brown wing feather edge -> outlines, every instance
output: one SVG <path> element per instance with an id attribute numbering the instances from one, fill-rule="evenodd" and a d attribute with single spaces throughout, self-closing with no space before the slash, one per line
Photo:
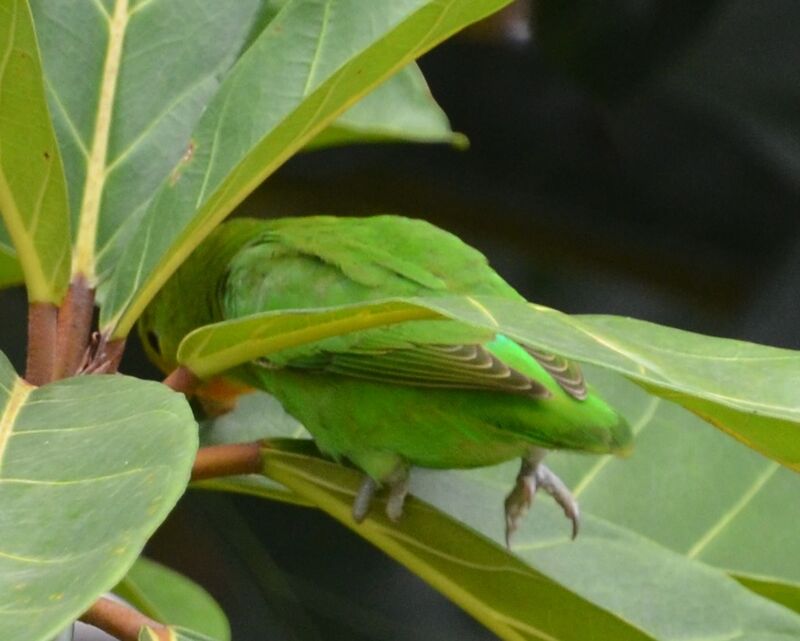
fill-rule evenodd
<path id="1" fill-rule="evenodd" d="M 509 367 L 479 344 L 457 345 L 436 345 L 426 344 L 407 349 L 392 349 L 378 352 L 318 353 L 315 358 L 287 365 L 291 367 L 298 367 L 369 380 L 394 384 L 438 388 L 487 390 L 543 399 L 551 397 L 551 392 L 542 384 Z M 269 368 L 277 367 L 265 358 L 254 361 L 259 367 Z"/>
<path id="2" fill-rule="evenodd" d="M 526 351 L 547 371 L 566 392 L 578 400 L 583 400 L 588 396 L 588 391 L 584 377 L 579 365 L 561 356 L 533 349 L 529 347 L 523 346 Z"/>

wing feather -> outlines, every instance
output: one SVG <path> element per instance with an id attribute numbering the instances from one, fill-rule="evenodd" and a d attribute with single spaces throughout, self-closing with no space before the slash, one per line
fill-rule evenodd
<path id="1" fill-rule="evenodd" d="M 539 399 L 548 398 L 551 394 L 544 385 L 511 368 L 480 345 L 437 345 L 425 344 L 409 348 L 375 351 L 319 352 L 307 359 L 295 359 L 288 363 L 287 367 L 300 368 L 394 384 L 401 384 L 422 387 L 486 390 L 526 396 Z M 268 361 L 261 361 L 262 366 L 275 367 Z"/>
<path id="2" fill-rule="evenodd" d="M 584 377 L 579 365 L 561 356 L 522 346 L 540 364 L 567 393 L 578 400 L 587 399 L 588 391 Z"/>

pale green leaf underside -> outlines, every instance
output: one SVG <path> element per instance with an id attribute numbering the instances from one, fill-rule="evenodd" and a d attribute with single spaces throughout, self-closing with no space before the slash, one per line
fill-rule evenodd
<path id="1" fill-rule="evenodd" d="M 762 578 L 745 575 L 734 574 L 733 576 L 741 583 L 753 591 L 782 605 L 800 614 L 800 582 L 794 583 L 786 583 L 766 577 Z"/>
<path id="2" fill-rule="evenodd" d="M 649 395 L 612 372 L 587 367 L 587 377 L 600 393 L 629 419 L 636 436 L 634 454 L 628 459 L 590 457 L 566 453 L 552 453 L 547 462 L 573 490 L 587 521 L 576 544 L 570 541 L 563 515 L 548 498 L 539 501 L 518 533 L 513 550 L 522 558 L 585 597 L 614 611 L 626 599 L 635 605 L 636 593 L 622 597 L 631 576 L 649 572 L 634 565 L 647 560 L 647 546 L 658 544 L 672 550 L 688 561 L 700 561 L 730 573 L 762 576 L 764 581 L 786 593 L 800 581 L 800 547 L 792 532 L 800 517 L 800 505 L 794 499 L 800 490 L 800 477 L 709 428 L 686 410 Z M 670 638 L 671 613 L 701 629 L 704 624 L 716 629 L 702 639 L 755 631 L 761 615 L 766 617 L 761 625 L 777 634 L 789 620 L 780 610 L 765 609 L 758 599 L 746 602 L 735 587 L 692 581 L 691 588 L 665 583 L 657 589 L 665 611 L 636 611 L 632 604 L 625 607 L 623 616 L 660 637 Z M 480 470 L 440 473 L 417 471 L 412 490 L 495 540 L 502 541 L 502 522 L 487 515 L 487 506 L 499 505 L 513 482 L 518 466 L 513 463 Z M 613 574 L 611 594 L 602 583 L 590 578 Z M 658 576 L 661 571 L 651 570 L 649 576 Z M 799 616 L 792 625 L 800 625 Z"/>
<path id="3" fill-rule="evenodd" d="M 30 10 L 25 0 L 9 0 L 0 4 L 0 212 L 17 253 L 31 301 L 59 304 L 68 286 L 70 261 L 69 226 L 66 184 L 59 151 L 48 111 L 38 49 Z M 8 260 L 4 259 L 4 272 L 9 273 L 13 270 Z"/>
<path id="4" fill-rule="evenodd" d="M 377 0 L 367 3 L 357 0 L 290 0 L 259 36 L 231 70 L 192 133 L 192 151 L 179 162 L 150 205 L 138 233 L 122 255 L 101 314 L 101 326 L 117 338 L 126 335 L 149 300 L 169 276 L 213 228 L 265 178 L 371 90 L 450 34 L 507 4 L 508 0 Z"/>
<path id="5" fill-rule="evenodd" d="M 308 144 L 307 148 L 315 148 L 356 143 L 401 141 L 427 143 L 449 143 L 458 147 L 465 147 L 467 143 L 466 137 L 452 131 L 447 117 L 434 99 L 419 68 L 412 63 L 389 79 L 354 105 Z"/>
<path id="6" fill-rule="evenodd" d="M 0 551 L 0 637 L 5 641 L 47 641 L 122 578 L 151 534 L 169 512 L 185 488 L 197 445 L 196 426 L 186 400 L 162 385 L 117 375 L 72 378 L 35 389 L 18 378 L 4 356 L 0 356 Z"/>
<path id="7" fill-rule="evenodd" d="M 796 381 L 800 380 L 800 355 L 794 351 L 695 334 L 632 319 L 608 316 L 569 316 L 541 306 L 492 297 L 455 297 L 394 300 L 324 310 L 268 313 L 210 325 L 192 332 L 182 342 L 178 356 L 179 362 L 204 378 L 271 352 L 340 334 L 399 321 L 436 317 L 444 317 L 495 330 L 531 346 L 620 372 L 652 393 L 686 407 L 740 441 L 788 467 L 800 471 L 800 397 L 796 392 Z"/>
<path id="8" fill-rule="evenodd" d="M 221 76 L 235 62 L 262 0 L 217 0 L 203 4 L 192 0 L 112 0 L 106 3 L 81 0 L 31 0 L 47 79 L 49 101 L 66 166 L 75 244 L 75 270 L 93 279 L 108 274 L 141 218 L 147 203 L 160 183 L 187 150 L 191 130 L 220 83 Z"/>
<path id="9" fill-rule="evenodd" d="M 358 473 L 329 462 L 289 451 L 267 448 L 265 452 L 265 473 L 309 500 L 411 569 L 505 640 L 585 640 L 588 635 L 620 641 L 627 639 L 650 639 L 647 635 L 566 590 L 534 569 L 520 562 L 502 548 L 464 528 L 442 513 L 413 498 L 408 499 L 403 519 L 398 523 L 389 522 L 379 503 L 365 521 L 358 526 L 351 518 L 351 506 L 360 481 Z"/>
<path id="10" fill-rule="evenodd" d="M 521 565 L 498 544 L 493 547 L 427 505 L 411 500 L 400 524 L 391 524 L 383 514 L 380 500 L 365 523 L 356 525 L 349 512 L 359 484 L 358 473 L 311 457 L 266 449 L 264 472 L 308 499 L 400 561 L 459 604 L 504 639 L 573 638 L 621 639 L 644 634 L 660 641 L 738 639 L 791 640 L 800 635 L 800 616 L 754 594 L 721 572 L 670 551 L 630 531 L 585 514 L 582 533 L 576 542 L 568 542 L 564 519 L 551 502 L 540 501 L 530 519 L 535 536 L 521 537 L 514 550 L 529 566 Z M 441 485 L 436 496 L 457 517 L 480 531 L 495 530 L 493 523 L 502 524 L 502 498 L 508 486 L 501 490 L 469 481 L 456 493 L 452 483 Z M 604 626 L 591 611 L 574 599 L 578 595 L 631 623 L 625 635 Z M 521 567 L 529 577 L 539 576 L 532 584 L 518 584 L 515 570 Z M 495 519 L 489 519 L 491 505 L 496 508 Z M 548 578 L 556 580 L 558 584 L 542 585 Z M 492 598 L 500 594 L 500 604 Z"/>
<path id="11" fill-rule="evenodd" d="M 800 575 L 800 552 L 794 535 L 800 512 L 797 475 L 765 459 L 708 427 L 686 410 L 648 395 L 616 374 L 587 367 L 587 377 L 600 393 L 628 418 L 636 434 L 635 450 L 629 460 L 553 452 L 547 461 L 576 493 L 585 520 L 577 542 L 570 541 L 568 523 L 549 497 L 540 497 L 515 537 L 514 551 L 527 563 L 587 598 L 641 627 L 660 639 L 759 638 L 747 636 L 762 627 L 785 636 L 800 621 L 744 592 L 718 571 L 712 574 L 705 564 L 715 565 L 719 570 L 763 577 L 760 593 L 788 605 L 800 594 L 793 590 Z M 502 503 L 517 473 L 517 462 L 471 471 L 434 472 L 417 469 L 412 473 L 412 491 L 501 544 L 503 535 Z M 205 428 L 205 440 L 210 443 L 305 435 L 301 425 L 289 421 L 274 399 L 262 393 L 242 397 L 235 411 Z M 291 501 L 293 495 L 276 484 L 261 496 Z M 227 487 L 214 487 L 258 494 L 230 479 Z M 758 480 L 773 467 L 778 470 L 766 484 Z"/>
<path id="12" fill-rule="evenodd" d="M 129 570 L 126 576 L 114 589 L 115 593 L 145 615 L 158 621 L 180 626 L 189 626 L 216 641 L 230 641 L 230 627 L 225 614 L 217 603 L 203 588 L 177 572 L 144 557 L 140 557 Z"/>

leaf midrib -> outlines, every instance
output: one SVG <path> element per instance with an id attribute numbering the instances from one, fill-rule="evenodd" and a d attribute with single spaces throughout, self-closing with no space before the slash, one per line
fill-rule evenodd
<path id="1" fill-rule="evenodd" d="M 730 525 L 755 497 L 781 467 L 777 462 L 770 462 L 759 475 L 755 478 L 753 482 L 720 518 L 696 541 L 686 553 L 687 558 L 697 558 L 708 545 L 712 542 Z"/>
<path id="2" fill-rule="evenodd" d="M 252 179 L 231 194 L 231 188 L 241 167 L 252 154 L 253 149 L 232 169 L 213 194 L 196 214 L 196 218 L 173 243 L 171 252 L 167 252 L 150 271 L 143 285 L 137 280 L 138 286 L 119 307 L 118 311 L 103 323 L 107 333 L 113 338 L 126 337 L 146 305 L 155 295 L 167 279 L 177 268 L 188 256 L 197 244 L 187 248 L 186 237 L 200 235 L 203 239 L 240 202 L 299 149 L 338 117 L 381 83 L 432 47 L 431 34 L 435 33 L 453 6 L 453 0 L 441 3 L 438 15 L 429 28 L 413 47 L 374 82 L 364 87 L 324 118 L 315 123 L 316 113 L 308 126 L 304 129 Z M 349 59 L 335 72 L 306 98 L 320 93 L 321 98 L 317 113 L 323 110 L 328 99 L 350 66 L 375 47 L 379 41 L 376 41 Z M 425 10 L 428 5 L 408 15 L 385 34 L 381 41 L 403 27 L 418 13 Z M 282 127 L 301 106 L 302 102 L 256 144 L 256 148 Z M 136 271 L 141 273 L 144 262 L 144 252 Z M 456 30 L 443 34 L 439 40 L 445 39 Z M 218 211 L 226 212 L 218 218 Z"/>
<path id="3" fill-rule="evenodd" d="M 73 262 L 73 274 L 83 276 L 94 286 L 96 279 L 96 239 L 103 192 L 107 176 L 106 164 L 114 104 L 125 35 L 129 21 L 128 0 L 116 0 L 113 14 L 108 23 L 108 43 L 100 86 L 100 92 L 91 149 L 89 151 L 86 174 Z"/>

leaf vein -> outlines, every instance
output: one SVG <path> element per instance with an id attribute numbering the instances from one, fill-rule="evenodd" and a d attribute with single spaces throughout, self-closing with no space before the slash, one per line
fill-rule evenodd
<path id="1" fill-rule="evenodd" d="M 328 30 L 330 10 L 332 4 L 332 0 L 328 0 L 325 4 L 319 33 L 314 53 L 310 62 L 306 81 L 301 95 L 304 98 L 308 96 L 321 56 L 324 41 Z"/>
<path id="2" fill-rule="evenodd" d="M 781 466 L 776 462 L 772 462 L 767 465 L 765 469 L 754 481 L 752 486 L 733 504 L 729 510 L 725 513 L 707 530 L 687 552 L 687 558 L 696 558 L 747 506 L 767 483 Z"/>

